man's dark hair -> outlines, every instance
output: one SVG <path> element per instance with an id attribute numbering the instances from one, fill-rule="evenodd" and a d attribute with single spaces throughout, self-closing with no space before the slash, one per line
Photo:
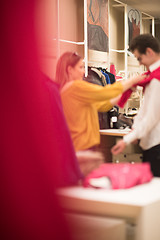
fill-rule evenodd
<path id="1" fill-rule="evenodd" d="M 138 50 L 140 54 L 145 54 L 147 48 L 151 48 L 154 52 L 159 53 L 160 53 L 160 42 L 154 37 L 150 34 L 143 34 L 139 35 L 132 40 L 130 45 L 130 49 L 133 53 L 136 50 Z"/>

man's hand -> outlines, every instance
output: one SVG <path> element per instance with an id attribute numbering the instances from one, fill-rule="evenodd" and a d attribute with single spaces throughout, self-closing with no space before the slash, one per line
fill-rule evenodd
<path id="1" fill-rule="evenodd" d="M 112 154 L 117 155 L 122 152 L 123 152 L 124 148 L 125 150 L 126 144 L 124 141 L 125 140 L 120 140 L 117 144 L 113 146 L 111 150 Z"/>

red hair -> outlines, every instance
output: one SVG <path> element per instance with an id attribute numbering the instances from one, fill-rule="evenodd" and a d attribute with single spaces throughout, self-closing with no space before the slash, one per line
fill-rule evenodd
<path id="1" fill-rule="evenodd" d="M 69 81 L 68 70 L 68 66 L 75 67 L 75 66 L 79 61 L 79 60 L 83 58 L 76 53 L 74 52 L 65 52 L 59 59 L 57 63 L 56 70 L 56 77 L 55 81 L 59 84 L 61 90 L 63 86 Z"/>

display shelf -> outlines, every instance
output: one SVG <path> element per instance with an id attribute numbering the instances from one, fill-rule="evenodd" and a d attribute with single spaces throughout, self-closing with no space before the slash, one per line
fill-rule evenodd
<path id="1" fill-rule="evenodd" d="M 125 75 L 125 79 L 128 79 L 131 71 L 132 73 L 132 77 L 134 72 L 137 73 L 137 72 L 142 73 L 145 69 L 142 67 L 140 67 L 138 61 L 136 61 L 135 57 L 128 50 L 128 22 L 127 9 L 128 5 L 121 2 L 122 1 L 116 0 L 111 0 L 109 1 L 110 9 L 110 27 L 109 25 L 110 33 L 110 61 L 114 63 L 116 68 L 117 72 L 122 71 L 124 71 Z M 153 37 L 155 34 L 155 26 L 154 17 L 144 12 L 142 12 L 141 34 L 142 33 L 152 33 Z"/>
<path id="2" fill-rule="evenodd" d="M 123 136 L 127 134 L 132 130 L 130 129 L 121 129 L 123 130 L 119 129 L 101 129 L 100 132 L 101 135 L 114 136 Z"/>

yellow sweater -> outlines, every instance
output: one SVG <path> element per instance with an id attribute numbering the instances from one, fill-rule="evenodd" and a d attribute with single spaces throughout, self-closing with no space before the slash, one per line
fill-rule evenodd
<path id="1" fill-rule="evenodd" d="M 61 97 L 65 116 L 70 130 L 73 143 L 76 151 L 80 150 L 84 150 L 99 144 L 100 143 L 99 124 L 98 115 L 98 111 L 103 112 L 107 111 L 112 108 L 110 101 L 110 99 L 115 97 L 122 93 L 123 87 L 121 83 L 119 82 L 111 85 L 107 85 L 104 87 L 83 81 L 78 80 L 67 83 L 64 87 L 61 92 Z"/>

